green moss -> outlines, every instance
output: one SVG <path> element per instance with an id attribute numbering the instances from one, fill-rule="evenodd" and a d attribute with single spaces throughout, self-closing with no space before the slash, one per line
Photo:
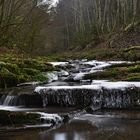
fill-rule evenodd
<path id="1" fill-rule="evenodd" d="M 6 63 L 5 68 L 7 68 L 10 72 L 18 74 L 20 74 L 20 70 L 18 66 L 15 64 L 10 63 Z"/>
<path id="2" fill-rule="evenodd" d="M 48 71 L 52 71 L 56 70 L 55 67 L 54 67 L 50 64 L 46 62 L 46 59 L 45 61 L 38 59 L 40 60 L 32 59 L 27 59 L 23 60 L 23 63 L 19 65 L 22 67 L 30 68 L 38 70 L 43 72 Z"/>
<path id="3" fill-rule="evenodd" d="M 128 81 L 140 81 L 140 76 L 139 71 L 140 73 L 140 69 L 139 65 L 136 65 L 139 63 L 133 63 L 130 65 L 116 65 L 116 68 L 115 66 L 107 68 L 106 70 L 99 72 L 85 75 L 84 79 L 90 79 L 94 80 L 96 79 L 100 80 L 104 79 L 116 81 L 120 80 L 123 81 L 127 80 Z"/>
<path id="4" fill-rule="evenodd" d="M 47 75 L 46 75 L 42 73 L 41 73 L 37 75 L 33 78 L 38 81 L 43 82 L 47 81 L 48 79 Z"/>
<path id="5" fill-rule="evenodd" d="M 2 61 L 0 61 L 0 70 L 4 65 L 5 67 L 6 63 Z"/>
<path id="6" fill-rule="evenodd" d="M 17 76 L 9 71 L 8 69 L 4 68 L 3 67 L 0 71 L 0 87 L 2 87 L 2 88 L 16 85 L 18 82 Z"/>
<path id="7" fill-rule="evenodd" d="M 135 67 L 136 65 L 140 65 L 140 62 L 136 62 L 134 63 L 126 63 L 114 64 L 108 68 L 111 69 L 109 68 L 114 68 L 127 67 L 125 68 L 130 67 Z"/>
<path id="8" fill-rule="evenodd" d="M 118 73 L 119 72 L 115 69 L 111 69 L 111 70 L 104 71 L 90 74 L 85 75 L 84 79 L 109 79 L 112 78 L 110 79 L 117 77 Z"/>
<path id="9" fill-rule="evenodd" d="M 140 59 L 140 47 L 138 46 L 132 46 L 134 47 L 130 47 L 126 49 L 125 49 L 120 52 L 118 57 L 124 60 L 133 61 L 139 61 Z"/>
<path id="10" fill-rule="evenodd" d="M 127 70 L 130 72 L 136 73 L 140 72 L 140 65 L 136 65 L 136 66 L 131 67 Z"/>
<path id="11" fill-rule="evenodd" d="M 31 76 L 25 73 L 20 73 L 20 75 L 16 75 L 18 80 L 18 83 L 22 83 L 26 82 L 31 81 Z"/>
<path id="12" fill-rule="evenodd" d="M 0 88 L 16 86 L 17 84 L 25 82 L 37 81 L 46 82 L 48 78 L 47 77 L 44 73 L 48 72 L 49 71 L 59 70 L 59 68 L 53 67 L 51 64 L 47 63 L 47 62 L 46 58 L 41 57 L 37 58 L 28 58 L 26 59 L 22 57 L 18 57 L 11 54 L 10 55 L 6 54 L 7 55 L 0 56 Z"/>
<path id="13" fill-rule="evenodd" d="M 23 68 L 23 73 L 26 73 L 27 75 L 34 76 L 40 73 L 40 71 L 32 68 Z"/>
<path id="14" fill-rule="evenodd" d="M 42 62 L 40 61 L 38 61 L 34 59 L 26 59 L 24 60 L 23 61 L 24 67 L 29 68 L 35 69 L 38 70 L 43 70 L 43 66 L 44 66 Z"/>
<path id="15" fill-rule="evenodd" d="M 124 80 L 129 81 L 140 81 L 140 74 L 132 76 L 129 76 Z"/>

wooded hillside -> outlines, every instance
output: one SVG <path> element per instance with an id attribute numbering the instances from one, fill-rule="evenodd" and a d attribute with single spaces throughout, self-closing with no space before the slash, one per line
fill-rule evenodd
<path id="1" fill-rule="evenodd" d="M 105 41 L 109 42 L 108 45 L 109 47 L 112 42 L 112 38 L 115 38 L 117 34 L 121 34 L 125 32 L 134 32 L 138 29 L 140 22 L 140 0 L 77 0 L 61 0 L 54 6 L 50 6 L 53 1 L 51 0 L 43 1 L 45 0 L 30 0 L 32 1 L 24 0 L 0 0 L 0 47 L 13 48 L 31 54 L 46 55 L 54 53 L 64 52 L 69 50 L 73 50 L 78 48 L 83 49 L 89 46 L 94 47 L 101 43 Z M 136 41 L 138 43 L 129 43 L 127 47 L 132 46 L 137 46 L 140 42 Z M 136 40 L 140 40 L 137 37 Z"/>

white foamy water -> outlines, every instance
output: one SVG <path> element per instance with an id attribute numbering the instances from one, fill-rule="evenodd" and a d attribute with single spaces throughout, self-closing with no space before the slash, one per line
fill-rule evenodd
<path id="1" fill-rule="evenodd" d="M 54 66 L 61 66 L 63 67 L 68 66 L 73 67 L 72 72 L 69 73 L 69 69 L 67 69 L 68 71 L 66 71 L 62 70 L 61 72 L 58 72 L 62 74 L 65 76 L 71 75 L 71 77 L 72 77 L 74 81 L 82 80 L 85 75 L 98 72 L 103 71 L 104 69 L 109 67 L 113 65 L 120 64 L 128 64 L 133 62 L 121 61 L 96 61 L 98 60 L 87 61 L 86 59 L 84 60 L 80 60 L 82 61 L 77 60 L 73 60 L 72 62 L 72 60 L 68 62 L 49 62 Z"/>
<path id="2" fill-rule="evenodd" d="M 58 74 L 55 70 L 54 72 L 51 72 L 47 73 L 48 82 L 50 83 L 51 82 L 59 80 L 58 79 Z"/>
<path id="3" fill-rule="evenodd" d="M 62 117 L 61 117 L 57 114 L 50 114 L 42 112 L 36 112 L 36 113 L 41 115 L 41 118 L 39 118 L 45 120 L 43 121 L 48 121 L 49 119 L 50 123 L 52 123 L 52 122 L 57 124 L 62 123 L 63 120 Z"/>
<path id="4" fill-rule="evenodd" d="M 121 89 L 131 87 L 136 87 L 140 88 L 140 82 L 131 82 L 123 81 L 113 82 L 109 82 L 109 80 L 93 80 L 92 83 L 92 85 L 98 85 L 105 88 L 110 89 Z"/>
<path id="5" fill-rule="evenodd" d="M 4 106 L 8 106 L 10 103 L 11 102 L 17 97 L 15 96 L 7 96 L 4 101 L 3 104 Z"/>
<path id="6" fill-rule="evenodd" d="M 68 64 L 68 62 L 48 62 L 54 66 L 64 66 Z"/>
<path id="7" fill-rule="evenodd" d="M 60 0 L 43 0 L 37 4 L 39 5 L 43 5 L 48 4 L 49 5 L 48 9 L 51 9 L 52 7 L 56 7 L 59 1 Z"/>
<path id="8" fill-rule="evenodd" d="M 96 89 L 98 90 L 103 88 L 112 89 L 122 89 L 132 87 L 136 87 L 140 88 L 140 82 L 109 82 L 102 80 L 100 81 L 99 79 L 97 82 L 96 80 L 94 84 L 94 80 L 92 84 L 94 85 L 88 85 L 72 86 L 57 86 L 47 87 L 39 86 L 35 88 L 35 92 L 40 93 L 40 91 L 44 90 L 42 91 L 45 91 L 46 89 L 46 91 L 50 89 L 55 90 L 62 89 L 66 90 L 64 89 Z"/>
<path id="9" fill-rule="evenodd" d="M 79 86 L 55 86 L 47 87 L 39 86 L 35 88 L 35 92 L 40 93 L 42 91 L 46 91 L 51 89 L 54 90 L 64 89 L 63 90 L 67 89 L 65 90 L 70 89 L 100 89 L 100 86 L 96 85 L 83 85 Z"/>
<path id="10" fill-rule="evenodd" d="M 25 108 L 18 106 L 20 107 L 16 106 L 10 106 L 0 105 L 0 110 L 11 111 L 15 112 L 18 111 L 33 111 L 38 109 L 35 108 Z"/>

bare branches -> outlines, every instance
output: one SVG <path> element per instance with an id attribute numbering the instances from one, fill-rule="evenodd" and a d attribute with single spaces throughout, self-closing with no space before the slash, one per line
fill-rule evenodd
<path id="1" fill-rule="evenodd" d="M 55 19 L 59 26 L 59 23 L 64 26 L 63 27 L 57 27 L 55 28 L 59 28 L 60 32 L 64 32 L 63 37 L 64 42 L 74 42 L 74 40 L 80 42 L 84 41 L 85 42 L 92 40 L 92 38 L 100 38 L 104 37 L 105 34 L 111 34 L 114 32 L 118 31 L 123 30 L 130 24 L 136 24 L 134 23 L 140 20 L 140 0 L 61 0 L 59 5 L 61 6 L 59 8 L 58 6 L 57 18 Z M 56 35 L 52 35 L 54 39 Z M 56 37 L 59 41 L 60 37 Z M 68 47 L 68 45 L 67 45 L 63 47 Z M 61 36 L 61 40 L 62 40 L 62 36 Z"/>
<path id="2" fill-rule="evenodd" d="M 0 46 L 9 47 L 17 47 L 21 49 L 22 49 L 26 47 L 31 48 L 29 47 L 33 48 L 33 44 L 36 44 L 37 37 L 40 37 L 40 32 L 42 27 L 41 27 L 45 19 L 46 21 L 47 17 L 47 13 L 44 12 L 40 10 L 37 6 L 37 4 L 38 0 L 0 0 Z M 30 49 L 28 50 L 32 50 L 34 49 Z"/>

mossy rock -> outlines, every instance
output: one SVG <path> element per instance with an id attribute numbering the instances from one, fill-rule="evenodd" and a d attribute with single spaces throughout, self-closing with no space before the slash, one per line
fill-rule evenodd
<path id="1" fill-rule="evenodd" d="M 47 82 L 48 80 L 48 79 L 47 75 L 43 74 L 44 73 L 40 73 L 32 78 L 34 79 L 34 80 L 42 82 Z"/>
<path id="2" fill-rule="evenodd" d="M 125 78 L 125 81 L 140 81 L 140 73 L 138 72 L 137 74 L 136 72 L 130 73 L 130 70 L 128 74 Z"/>
<path id="3" fill-rule="evenodd" d="M 22 67 L 30 68 L 38 70 L 42 70 L 44 66 L 42 62 L 32 59 L 25 59 L 24 61 L 23 59 L 23 64 L 24 66 Z"/>
<path id="4" fill-rule="evenodd" d="M 40 71 L 32 68 L 23 68 L 22 72 L 23 70 L 23 74 L 24 73 L 28 75 L 33 76 L 37 75 L 41 72 Z"/>
<path id="5" fill-rule="evenodd" d="M 26 59 L 22 61 L 24 62 L 20 64 L 22 67 L 31 68 L 44 72 L 49 71 L 54 71 L 55 69 L 56 68 L 52 66 L 54 65 L 47 63 L 46 61 L 40 60 L 30 59 Z"/>
<path id="6" fill-rule="evenodd" d="M 0 125 L 16 125 L 29 124 L 33 124 L 38 123 L 40 118 L 40 114 L 30 113 L 18 112 L 2 111 L 0 109 Z"/>
<path id="7" fill-rule="evenodd" d="M 40 122 L 39 121 L 40 115 L 39 114 L 31 113 L 22 113 L 18 112 L 20 113 L 16 112 L 11 112 L 13 113 L 10 113 L 9 117 L 12 123 L 15 124 L 26 124 L 24 123 L 29 124 L 29 123 L 32 124 Z"/>
<path id="8" fill-rule="evenodd" d="M 110 80 L 117 81 L 119 80 L 126 81 L 124 80 L 129 81 L 139 81 L 140 79 L 140 73 L 139 75 L 140 70 L 139 65 L 136 65 L 132 66 L 133 64 L 132 65 L 128 66 L 130 65 L 122 66 L 124 65 L 114 67 L 110 67 L 103 71 L 95 73 L 88 74 L 84 76 L 84 79 L 99 80 Z"/>
<path id="9" fill-rule="evenodd" d="M 10 63 L 6 63 L 6 65 L 4 67 L 8 69 L 9 71 L 13 73 L 20 74 L 20 68 L 15 64 Z"/>
<path id="10" fill-rule="evenodd" d="M 127 77 L 126 81 L 140 81 L 140 76 L 133 76 L 128 78 Z"/>
<path id="11" fill-rule="evenodd" d="M 55 69 L 52 65 L 45 62 L 40 61 L 32 59 L 26 59 L 20 60 L 22 59 L 17 59 L 15 62 L 15 64 L 11 63 L 10 64 L 10 60 L 6 60 L 6 62 L 4 58 L 4 62 L 2 61 L 0 61 L 0 88 L 10 87 L 15 86 L 20 83 L 26 82 L 37 81 L 46 82 L 48 79 L 46 75 L 43 73 L 49 71 L 53 71 Z"/>
<path id="12" fill-rule="evenodd" d="M 113 70 L 104 71 L 90 74 L 85 75 L 84 79 L 108 79 L 117 77 L 118 73 L 119 72 L 115 69 L 111 69 Z"/>
<path id="13" fill-rule="evenodd" d="M 135 67 L 136 65 L 140 65 L 140 62 L 137 62 L 133 63 L 126 63 L 114 64 L 111 66 L 106 69 L 114 68 L 127 67 Z"/>
<path id="14" fill-rule="evenodd" d="M 124 60 L 131 61 L 139 61 L 140 59 L 140 51 L 139 47 L 132 47 L 128 48 L 124 50 L 121 51 L 118 57 L 119 57 Z"/>
<path id="15" fill-rule="evenodd" d="M 0 69 L 2 69 L 2 67 L 3 67 L 7 64 L 5 62 L 1 61 L 0 62 Z"/>
<path id="16" fill-rule="evenodd" d="M 4 87 L 2 88 L 6 87 L 15 86 L 18 82 L 17 76 L 9 71 L 8 69 L 4 68 L 3 67 L 0 71 L 0 87 Z"/>
<path id="17" fill-rule="evenodd" d="M 136 66 L 131 67 L 127 70 L 130 72 L 134 73 L 138 73 L 139 72 L 140 74 L 140 65 L 136 65 Z"/>
<path id="18" fill-rule="evenodd" d="M 32 80 L 32 78 L 29 74 L 20 72 L 19 74 L 10 72 L 7 68 L 2 68 L 0 71 L 0 86 L 1 88 L 8 87 L 16 86 L 17 84 L 25 82 Z"/>

